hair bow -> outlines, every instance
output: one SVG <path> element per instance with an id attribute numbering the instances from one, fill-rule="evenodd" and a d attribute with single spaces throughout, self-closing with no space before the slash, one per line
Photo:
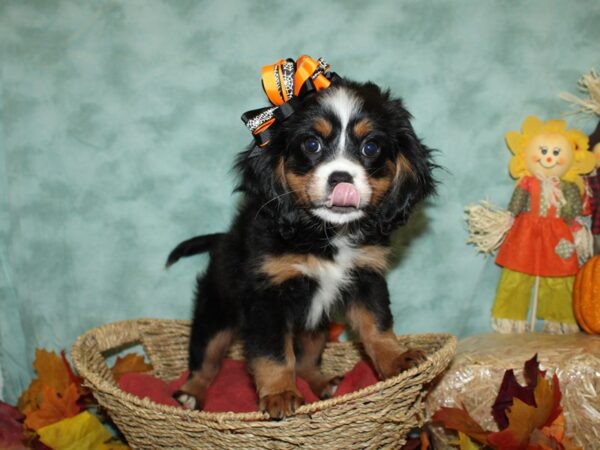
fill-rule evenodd
<path id="1" fill-rule="evenodd" d="M 280 60 L 274 64 L 262 67 L 262 86 L 272 106 L 248 111 L 241 116 L 242 120 L 253 136 L 258 147 L 264 147 L 269 143 L 271 136 L 269 129 L 276 121 L 282 122 L 300 108 L 302 98 L 310 94 L 327 88 L 340 77 L 329 71 L 329 66 L 322 57 L 316 60 L 306 55 L 302 55 L 296 61 L 292 59 Z"/>

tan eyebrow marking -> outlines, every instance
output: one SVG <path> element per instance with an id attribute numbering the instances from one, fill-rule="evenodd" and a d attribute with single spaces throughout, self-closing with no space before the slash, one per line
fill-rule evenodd
<path id="1" fill-rule="evenodd" d="M 354 133 L 356 137 L 361 138 L 365 137 L 367 134 L 373 130 L 373 125 L 369 119 L 361 119 L 354 125 L 353 130 Z"/>
<path id="2" fill-rule="evenodd" d="M 322 117 L 321 117 L 317 119 L 316 119 L 313 125 L 313 127 L 322 137 L 326 138 L 330 136 L 332 132 L 333 127 L 330 121 Z"/>

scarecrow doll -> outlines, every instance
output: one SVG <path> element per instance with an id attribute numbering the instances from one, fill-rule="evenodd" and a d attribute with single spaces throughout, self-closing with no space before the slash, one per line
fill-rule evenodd
<path id="1" fill-rule="evenodd" d="M 543 320 L 543 331 L 559 334 L 577 332 L 578 328 L 573 312 L 571 299 L 574 277 L 579 268 L 577 241 L 587 241 L 579 236 L 589 236 L 589 230 L 578 220 L 583 211 L 582 196 L 585 184 L 579 174 L 591 172 L 595 158 L 587 151 L 588 137 L 576 129 L 567 129 L 565 121 L 555 120 L 544 122 L 532 115 L 523 122 L 522 131 L 511 131 L 506 134 L 506 142 L 513 155 L 510 164 L 510 175 L 518 180 L 506 212 L 487 204 L 468 208 L 471 239 L 481 250 L 490 252 L 499 247 L 496 263 L 503 267 L 492 312 L 492 327 L 501 333 L 526 332 L 531 303 L 531 332 L 535 329 L 536 318 Z M 490 236 L 495 236 L 490 246 Z"/>

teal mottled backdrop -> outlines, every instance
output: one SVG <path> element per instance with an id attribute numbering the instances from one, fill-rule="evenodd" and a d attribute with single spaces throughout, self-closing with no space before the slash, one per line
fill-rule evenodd
<path id="1" fill-rule="evenodd" d="M 326 57 L 335 71 L 347 77 L 378 82 L 402 96 L 415 117 L 415 127 L 427 145 L 441 150 L 436 159 L 447 170 L 438 172 L 441 183 L 438 197 L 429 202 L 397 238 L 399 262 L 389 276 L 397 332 L 447 331 L 467 335 L 488 330 L 488 315 L 499 270 L 465 244 L 464 205 L 486 197 L 498 203 L 507 203 L 513 185 L 507 171 L 509 155 L 502 138 L 507 130 L 518 128 L 526 115 L 557 116 L 569 109 L 558 97 L 559 91 L 574 91 L 579 76 L 600 63 L 600 5 L 597 0 L 577 1 L 480 2 L 476 1 L 350 1 L 290 2 L 237 0 L 185 1 L 134 0 L 112 1 L 1 1 L 0 6 L 1 84 L 0 213 L 0 335 L 4 398 L 13 402 L 32 376 L 30 367 L 36 347 L 69 348 L 77 335 L 101 323 L 145 316 L 186 319 L 189 315 L 194 274 L 205 266 L 205 257 L 190 258 L 165 271 L 162 264 L 174 244 L 193 235 L 226 229 L 238 200 L 231 192 L 235 180 L 229 169 L 234 157 L 250 140 L 239 118 L 243 111 L 266 105 L 260 82 L 260 66 L 304 53 Z M 588 132 L 596 124 L 582 121 L 576 124 Z"/>

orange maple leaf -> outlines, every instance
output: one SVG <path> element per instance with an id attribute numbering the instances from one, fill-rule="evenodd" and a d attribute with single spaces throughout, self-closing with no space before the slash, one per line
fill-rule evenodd
<path id="1" fill-rule="evenodd" d="M 18 400 L 17 405 L 18 409 L 25 415 L 30 413 L 39 408 L 39 405 L 42 399 L 42 391 L 43 385 L 38 379 L 34 379 L 30 384 L 28 388 L 24 391 L 22 393 Z"/>
<path id="2" fill-rule="evenodd" d="M 564 414 L 561 413 L 551 424 L 545 427 L 540 431 L 547 436 L 555 439 L 559 442 L 562 442 L 565 436 L 565 421 Z"/>
<path id="3" fill-rule="evenodd" d="M 502 450 L 521 450 L 527 448 L 532 432 L 537 429 L 540 430 L 547 426 L 551 425 L 560 415 L 562 411 L 560 404 L 561 396 L 558 378 L 554 375 L 551 384 L 547 379 L 538 374 L 538 380 L 534 392 L 536 407 L 528 405 L 517 398 L 515 398 L 512 406 L 507 413 L 509 422 L 509 426 L 500 432 L 492 433 L 488 436 L 488 443 Z"/>
<path id="4" fill-rule="evenodd" d="M 72 383 L 60 395 L 54 388 L 46 386 L 42 387 L 42 398 L 38 409 L 26 415 L 25 424 L 29 429 L 37 430 L 42 427 L 52 424 L 66 418 L 72 417 L 80 412 L 80 408 L 77 402 L 80 396 L 79 390 L 76 384 Z"/>
<path id="5" fill-rule="evenodd" d="M 114 365 L 111 370 L 114 378 L 117 383 L 123 375 L 127 373 L 140 373 L 147 372 L 152 370 L 152 366 L 144 361 L 143 356 L 134 353 L 130 353 L 122 357 L 118 357 Z"/>
<path id="6" fill-rule="evenodd" d="M 33 366 L 38 374 L 38 377 L 41 383 L 56 390 L 57 393 L 62 394 L 71 383 L 69 372 L 70 368 L 68 368 L 64 360 L 53 352 L 49 352 L 43 349 L 37 349 Z"/>
<path id="7" fill-rule="evenodd" d="M 47 386 L 55 390 L 57 394 L 62 394 L 72 381 L 72 371 L 66 359 L 59 357 L 56 353 L 47 351 L 43 349 L 36 349 L 36 354 L 33 366 L 39 376 L 32 381 L 30 385 L 21 395 L 18 401 L 18 407 L 21 412 L 26 415 L 39 407 L 42 397 L 43 386 Z"/>

